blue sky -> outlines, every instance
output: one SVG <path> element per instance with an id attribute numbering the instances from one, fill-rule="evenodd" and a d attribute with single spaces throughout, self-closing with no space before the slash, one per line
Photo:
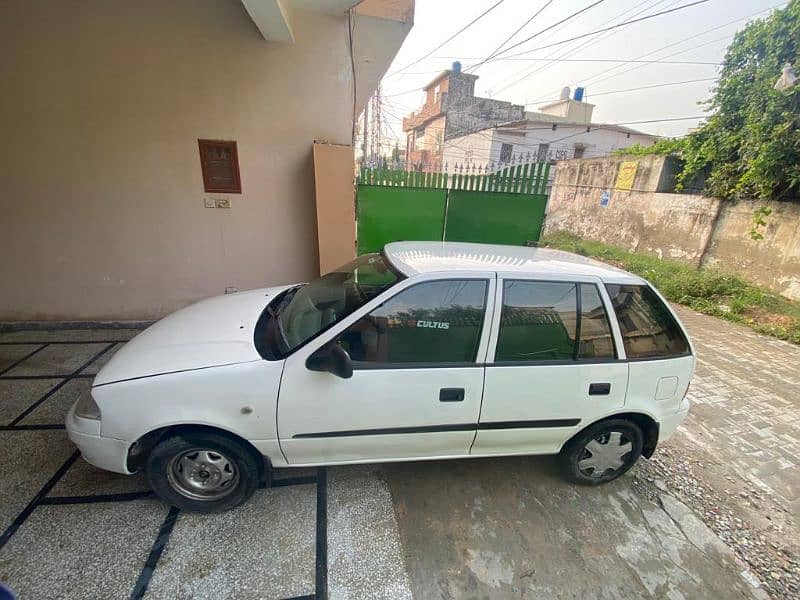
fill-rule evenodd
<path id="1" fill-rule="evenodd" d="M 719 68 L 716 64 L 689 64 L 584 62 L 580 59 L 605 60 L 657 60 L 720 63 L 734 34 L 750 20 L 768 15 L 770 9 L 787 4 L 779 0 L 710 0 L 704 3 L 597 35 L 528 52 L 514 60 L 493 60 L 477 68 L 476 94 L 527 105 L 528 111 L 557 97 L 562 86 L 584 85 L 588 102 L 596 104 L 593 121 L 613 123 L 696 116 L 704 113 L 698 103 L 708 98 Z M 404 69 L 494 4 L 498 0 L 417 0 L 415 24 L 383 81 L 384 115 L 388 122 L 383 136 L 404 138 L 399 119 L 422 103 L 421 87 L 457 59 L 466 69 L 485 58 L 540 8 L 548 6 L 505 45 L 513 45 L 598 0 L 506 0 L 463 33 L 425 59 Z M 604 0 L 596 6 L 508 52 L 506 56 L 534 49 L 633 19 L 692 3 L 696 0 Z M 678 136 L 697 125 L 697 119 L 636 125 L 631 127 L 659 135 Z M 706 80 L 632 91 L 623 90 L 690 80 Z"/>

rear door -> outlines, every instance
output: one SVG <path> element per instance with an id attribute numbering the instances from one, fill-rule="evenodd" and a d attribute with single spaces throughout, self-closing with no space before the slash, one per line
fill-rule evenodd
<path id="1" fill-rule="evenodd" d="M 590 277 L 528 279 L 517 274 L 501 275 L 496 292 L 495 322 L 489 343 L 482 410 L 472 454 L 531 454 L 556 452 L 567 439 L 584 426 L 624 406 L 628 379 L 628 364 L 617 355 L 618 326 L 609 316 L 609 298 L 600 280 Z"/>

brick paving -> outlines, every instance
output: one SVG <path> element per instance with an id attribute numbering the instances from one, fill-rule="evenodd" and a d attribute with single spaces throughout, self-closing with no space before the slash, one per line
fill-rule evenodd
<path id="1" fill-rule="evenodd" d="M 729 464 L 737 474 L 768 493 L 782 507 L 795 517 L 800 514 L 800 396 L 800 347 L 758 334 L 742 326 L 695 312 L 684 307 L 676 307 L 692 338 L 698 357 L 697 371 L 689 395 L 693 405 L 690 415 L 680 432 L 724 463 Z"/>

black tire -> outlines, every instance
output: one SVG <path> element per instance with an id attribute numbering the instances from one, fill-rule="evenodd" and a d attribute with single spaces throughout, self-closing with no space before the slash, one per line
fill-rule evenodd
<path id="1" fill-rule="evenodd" d="M 146 476 L 153 491 L 165 502 L 186 511 L 207 513 L 224 511 L 236 507 L 249 499 L 257 488 L 261 477 L 258 457 L 244 443 L 217 433 L 199 431 L 195 432 L 182 432 L 162 439 L 152 450 L 146 462 Z M 208 484 L 210 489 L 201 489 Z"/>
<path id="2" fill-rule="evenodd" d="M 609 419 L 594 424 L 578 434 L 563 447 L 559 457 L 565 478 L 575 484 L 594 486 L 609 482 L 621 476 L 633 466 L 641 455 L 643 444 L 643 433 L 637 424 L 624 419 Z M 630 450 L 618 458 L 622 465 L 616 468 L 609 467 L 598 472 L 607 461 L 598 450 L 597 460 L 593 460 L 592 451 L 586 447 L 594 440 L 601 448 L 609 445 L 609 453 L 614 454 L 624 451 L 629 443 Z M 593 462 L 600 463 L 598 468 L 586 466 Z"/>

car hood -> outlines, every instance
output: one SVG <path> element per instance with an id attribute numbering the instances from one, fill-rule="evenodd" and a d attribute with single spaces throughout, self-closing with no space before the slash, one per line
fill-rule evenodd
<path id="1" fill-rule="evenodd" d="M 179 310 L 160 320 L 126 343 L 97 374 L 93 386 L 103 385 L 119 381 L 177 372 L 253 361 L 262 359 L 255 347 L 253 338 L 255 325 L 262 312 L 274 296 L 292 286 L 280 286 L 236 293 L 207 299 Z"/>

